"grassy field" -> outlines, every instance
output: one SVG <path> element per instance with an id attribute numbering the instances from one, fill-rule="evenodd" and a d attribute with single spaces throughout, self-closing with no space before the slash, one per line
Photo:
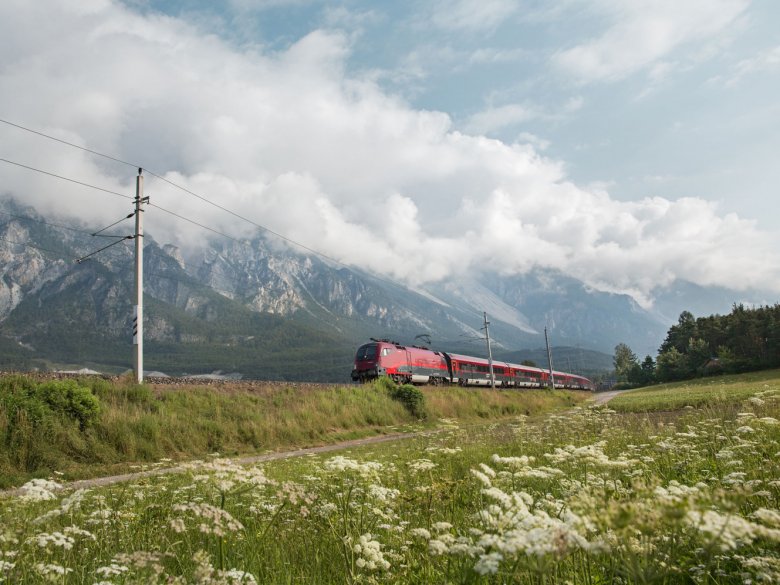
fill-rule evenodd
<path id="1" fill-rule="evenodd" d="M 754 394 L 757 387 L 775 390 L 780 390 L 780 369 L 761 372 L 699 379 L 660 385 L 632 391 L 617 397 L 610 401 L 610 407 L 621 412 L 649 412 L 663 410 L 676 410 L 682 408 L 721 405 L 737 403 Z"/>
<path id="2" fill-rule="evenodd" d="M 190 464 L 188 472 L 93 490 L 60 490 L 55 480 L 28 482 L 22 496 L 0 500 L 0 574 L 13 583 L 536 583 L 699 583 L 714 584 L 777 583 L 780 579 L 780 399 L 777 372 L 758 378 L 731 378 L 704 403 L 687 404 L 673 417 L 644 411 L 620 413 L 610 408 L 574 407 L 541 417 L 516 416 L 510 421 L 467 426 L 454 419 L 430 419 L 442 432 L 397 443 L 245 467 L 214 457 Z M 677 393 L 695 395 L 701 388 L 679 386 Z M 657 410 L 668 411 L 675 407 L 655 399 Z"/>
<path id="3" fill-rule="evenodd" d="M 130 383 L 110 383 L 97 377 L 63 382 L 39 382 L 29 378 L 8 377 L 0 379 L 0 464 L 0 489 L 20 485 L 32 477 L 48 477 L 56 471 L 69 480 L 126 472 L 163 459 L 178 461 L 219 453 L 225 456 L 246 455 L 313 446 L 375 435 L 429 428 L 436 419 L 454 417 L 465 423 L 496 420 L 520 414 L 533 415 L 575 405 L 587 397 L 584 393 L 533 391 L 492 391 L 457 388 L 423 388 L 424 413 L 413 412 L 392 395 L 390 385 L 380 383 L 362 386 L 286 385 L 236 382 L 207 386 L 180 385 L 140 386 Z"/>

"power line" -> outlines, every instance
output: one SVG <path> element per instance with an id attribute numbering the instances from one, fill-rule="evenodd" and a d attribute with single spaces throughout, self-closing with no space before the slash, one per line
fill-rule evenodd
<path id="1" fill-rule="evenodd" d="M 0 211 L 0 214 L 7 215 L 13 218 L 35 222 L 50 226 L 68 230 L 85 235 L 95 236 L 99 233 L 126 219 L 121 220 L 97 232 L 93 233 L 66 226 L 47 222 L 26 216 L 12 214 Z M 99 252 L 111 247 L 116 244 L 122 241 L 133 238 L 133 236 L 107 236 L 109 237 L 120 238 L 120 240 L 87 255 L 76 259 L 76 263 L 80 263 L 84 260 Z M 13 242 L 4 238 L 0 238 L 5 241 L 38 249 L 59 254 L 59 251 L 43 248 L 29 243 Z M 129 214 L 128 218 L 133 216 L 135 214 Z M 67 255 L 72 257 L 72 255 Z"/>
<path id="2" fill-rule="evenodd" d="M 285 241 L 309 252 L 333 262 L 348 268 L 353 268 L 347 264 L 317 250 L 300 243 L 274 231 L 269 228 L 258 223 L 208 199 L 153 172 L 146 169 L 145 170 L 151 175 L 221 210 Z"/>
<path id="3" fill-rule="evenodd" d="M 238 243 L 247 244 L 246 242 L 205 225 L 188 218 L 150 202 L 148 206 L 154 207 L 177 218 L 209 231 Z"/>
<path id="4" fill-rule="evenodd" d="M 92 235 L 90 232 L 67 226 L 48 222 L 38 219 L 27 216 L 13 214 L 6 212 L 0 211 L 0 214 L 6 215 L 12 218 L 30 221 L 50 226 L 68 230 L 87 235 Z"/>
<path id="5" fill-rule="evenodd" d="M 132 239 L 136 236 L 125 236 L 116 241 L 77 259 L 76 263 L 80 264 L 86 259 L 97 254 L 126 240 Z"/>
<path id="6" fill-rule="evenodd" d="M 150 175 L 174 187 L 246 222 L 260 229 L 268 232 L 294 245 L 350 269 L 350 266 L 336 259 L 276 232 L 242 215 L 214 202 L 203 196 L 172 181 L 142 165 L 136 164 L 81 146 L 6 120 L 0 118 L 0 122 L 34 134 L 66 145 L 131 167 L 142 168 Z M 6 162 L 41 172 L 46 172 L 10 161 L 0 159 Z M 132 197 L 121 195 L 131 199 Z M 70 179 L 59 177 L 66 180 Z M 95 188 L 92 185 L 86 185 Z"/>
<path id="7" fill-rule="evenodd" d="M 328 255 L 285 236 L 207 198 L 170 180 L 159 174 L 141 165 L 129 162 L 107 154 L 75 144 L 12 122 L 0 118 L 0 122 L 16 128 L 60 143 L 103 158 L 135 168 L 142 168 L 150 175 L 206 203 L 279 238 L 297 247 L 352 271 L 354 267 Z M 4 159 L 0 160 L 26 168 L 79 184 L 100 190 L 129 199 L 134 198 L 124 195 L 92 185 L 43 171 Z M 175 213 L 155 205 L 159 209 L 221 236 L 240 242 L 237 238 L 232 237 L 217 230 L 181 216 Z M 372 273 L 372 278 L 396 287 L 401 287 L 397 282 Z M 480 314 L 475 311 L 475 315 Z"/>
<path id="8" fill-rule="evenodd" d="M 133 167 L 138 167 L 139 165 L 132 164 L 128 162 L 81 146 L 32 129 L 0 118 L 0 122 L 37 135 L 72 147 L 113 161 Z"/>
<path id="9" fill-rule="evenodd" d="M 101 233 L 130 218 L 134 217 L 135 212 L 129 214 L 125 217 L 95 232 L 90 234 L 90 235 L 94 237 L 98 236 L 103 237 L 123 238 L 126 236 L 110 235 L 100 235 Z"/>
<path id="10" fill-rule="evenodd" d="M 141 165 L 135 164 L 55 137 L 9 121 L 4 119 L 0 119 L 2 123 L 66 145 L 131 167 L 142 168 L 150 175 L 206 203 L 279 238 L 295 246 L 353 271 L 352 266 L 315 249 L 287 237 L 240 214 L 188 189 Z M 130 199 L 133 197 L 123 195 L 91 185 L 42 171 L 38 169 L 3 159 L 0 159 L 6 162 L 27 168 L 90 187 L 102 190 Z M 216 230 L 190 220 L 186 220 L 205 229 L 234 240 L 240 241 Z M 376 279 L 395 286 L 399 286 L 397 282 L 375 275 L 371 275 Z"/>
<path id="11" fill-rule="evenodd" d="M 147 271 L 146 274 L 150 277 L 154 277 L 166 280 L 177 282 L 189 287 L 207 292 L 212 291 L 218 293 L 224 293 L 223 296 L 231 295 L 231 297 L 236 295 L 235 291 L 228 291 L 223 289 L 219 289 L 209 285 L 201 283 L 191 276 L 185 273 L 187 279 L 174 276 L 161 274 L 156 272 L 151 272 Z"/>
<path id="12" fill-rule="evenodd" d="M 66 177 L 34 167 L 12 161 L 4 158 L 0 158 L 0 161 L 46 175 L 83 186 L 104 192 L 124 198 L 133 200 L 132 197 L 104 188 L 84 182 Z"/>
<path id="13" fill-rule="evenodd" d="M 0 237 L 0 241 L 4 241 L 11 244 L 24 246 L 47 252 L 50 252 L 56 254 L 61 254 L 63 252 L 41 247 L 27 242 L 21 242 L 10 240 Z"/>

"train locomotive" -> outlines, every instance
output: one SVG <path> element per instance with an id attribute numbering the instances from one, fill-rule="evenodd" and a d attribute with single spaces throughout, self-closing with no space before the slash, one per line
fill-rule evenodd
<path id="1" fill-rule="evenodd" d="M 489 363 L 487 359 L 433 350 L 417 346 L 406 346 L 387 340 L 373 340 L 357 349 L 351 377 L 353 381 L 365 382 L 381 376 L 388 376 L 398 383 L 429 384 L 433 385 L 456 384 L 464 386 L 491 386 Z M 539 368 L 493 360 L 493 374 L 496 387 L 541 388 L 550 386 L 550 372 Z M 554 385 L 556 389 L 570 389 L 593 390 L 593 384 L 589 379 L 575 374 L 553 371 Z"/>

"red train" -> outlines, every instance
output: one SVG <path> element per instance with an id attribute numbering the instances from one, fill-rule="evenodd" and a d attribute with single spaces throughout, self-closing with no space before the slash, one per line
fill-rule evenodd
<path id="1" fill-rule="evenodd" d="M 443 352 L 415 346 L 405 346 L 386 340 L 373 340 L 358 348 L 351 376 L 354 381 L 365 381 L 385 375 L 400 383 L 430 384 L 435 385 L 450 384 L 491 386 L 489 363 L 487 359 Z M 493 373 L 496 386 L 536 388 L 549 386 L 549 371 L 534 367 L 514 364 L 493 360 Z M 555 388 L 593 390 L 593 383 L 584 377 L 568 373 L 553 371 Z"/>

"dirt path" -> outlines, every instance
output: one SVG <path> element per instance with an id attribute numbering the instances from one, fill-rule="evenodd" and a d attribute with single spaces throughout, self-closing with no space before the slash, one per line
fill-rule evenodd
<path id="1" fill-rule="evenodd" d="M 336 451 L 350 448 L 431 435 L 441 432 L 446 429 L 437 429 L 435 430 L 405 433 L 396 433 L 350 440 L 326 445 L 264 454 L 231 458 L 227 458 L 239 464 L 251 464 Z M 104 486 L 172 473 L 182 473 L 186 471 L 185 467 L 177 466 L 153 469 L 125 474 L 80 480 L 69 482 L 63 485 L 63 489 L 69 489 L 76 490 Z M 0 492 L 0 497 L 10 497 L 22 495 L 21 489 L 17 488 Z"/>
<path id="2" fill-rule="evenodd" d="M 626 390 L 612 390 L 614 391 L 601 392 L 594 394 L 594 403 L 597 405 L 602 405 L 604 404 L 616 396 L 626 392 Z"/>
<path id="3" fill-rule="evenodd" d="M 257 455 L 232 458 L 237 464 L 251 464 L 343 450 L 349 448 L 432 435 L 442 432 L 447 429 L 436 429 L 432 430 L 407 433 L 396 433 L 357 439 L 319 446 Z M 183 473 L 186 468 L 177 466 L 173 467 L 160 468 L 124 474 L 68 482 L 62 488 L 76 490 L 104 486 L 172 473 Z M 594 393 L 593 404 L 602 405 L 625 390 Z M 10 497 L 23 495 L 19 488 L 0 492 L 0 497 Z"/>

